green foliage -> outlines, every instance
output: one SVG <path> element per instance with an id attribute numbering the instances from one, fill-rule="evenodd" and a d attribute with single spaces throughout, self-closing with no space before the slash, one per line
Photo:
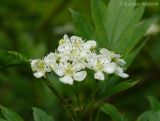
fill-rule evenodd
<path id="1" fill-rule="evenodd" d="M 128 89 L 134 86 L 139 82 L 137 81 L 129 80 L 131 81 L 127 81 L 121 82 L 113 86 L 109 89 L 106 91 L 105 90 L 105 95 L 106 97 L 111 96 L 120 92 Z"/>
<path id="2" fill-rule="evenodd" d="M 87 23 L 81 15 L 77 12 L 71 9 L 70 10 L 70 11 L 74 19 L 74 21 L 76 25 L 76 31 L 75 29 L 76 33 L 77 34 L 86 38 L 86 39 L 90 38 L 94 39 L 94 30 L 89 23 Z"/>
<path id="3" fill-rule="evenodd" d="M 136 121 L 159 121 L 160 119 L 160 111 L 154 112 L 156 111 L 148 111 L 144 113 L 138 118 L 138 120 Z"/>
<path id="4" fill-rule="evenodd" d="M 160 103 L 155 97 L 149 96 L 148 95 L 148 99 L 150 104 L 151 110 L 156 111 L 160 110 Z"/>
<path id="5" fill-rule="evenodd" d="M 7 120 L 0 118 L 0 121 L 7 121 Z"/>
<path id="6" fill-rule="evenodd" d="M 79 13 L 72 10 L 71 12 L 74 20 L 76 29 L 79 35 L 83 36 L 85 38 L 86 36 L 88 40 L 89 39 L 93 39 L 93 32 L 95 36 L 95 38 L 100 46 L 100 47 L 104 47 L 122 54 L 126 58 L 127 62 L 127 63 L 131 63 L 139 52 L 140 49 L 144 46 L 143 42 L 140 44 L 138 44 L 152 23 L 153 23 L 154 19 L 148 20 L 147 20 L 140 22 L 140 20 L 144 12 L 144 6 L 139 6 L 135 8 L 134 6 L 124 6 L 125 2 L 136 2 L 133 0 L 129 0 L 131 1 L 125 0 L 117 0 L 119 1 L 110 0 L 108 7 L 101 1 L 103 0 L 91 0 L 91 4 L 92 16 L 95 26 L 94 31 L 94 33 L 90 24 L 83 19 Z M 87 35 L 87 36 L 83 33 L 86 33 L 85 31 L 87 31 Z M 93 31 L 88 31 L 86 30 L 91 30 Z"/>
<path id="7" fill-rule="evenodd" d="M 110 104 L 106 103 L 101 106 L 101 110 L 112 118 L 113 120 L 118 121 L 125 121 L 124 117 L 123 117 L 117 109 L 117 108 Z"/>
<path id="8" fill-rule="evenodd" d="M 160 102 L 155 98 L 151 96 L 148 96 L 148 99 L 150 103 L 151 109 L 151 110 L 145 112 L 138 117 L 137 121 L 159 121 L 160 119 Z"/>
<path id="9" fill-rule="evenodd" d="M 106 15 L 107 9 L 105 5 L 102 1 L 98 0 L 91 0 L 91 3 L 92 17 L 95 24 L 95 32 L 98 38 L 97 38 L 100 44 L 100 46 L 106 45 L 110 44 L 108 42 L 107 36 L 106 32 L 107 34 L 107 28 L 106 30 L 105 26 L 107 23 L 106 19 Z"/>
<path id="10" fill-rule="evenodd" d="M 2 106 L 1 105 L 1 109 L 4 116 L 7 120 L 8 121 L 23 121 L 23 119 L 17 114 L 11 110 Z"/>
<path id="11" fill-rule="evenodd" d="M 47 115 L 45 112 L 40 109 L 37 108 L 33 108 L 33 116 L 35 121 L 54 121 L 52 117 Z"/>
<path id="12" fill-rule="evenodd" d="M 1 109 L 4 116 L 7 120 L 0 118 L 0 121 L 24 121 L 18 114 L 9 109 L 5 107 L 1 106 Z M 50 116 L 48 116 L 45 112 L 40 109 L 36 108 L 33 108 L 33 113 L 34 121 L 54 121 L 54 119 Z"/>
<path id="13" fill-rule="evenodd" d="M 0 67 L 2 68 L 12 66 L 28 66 L 29 64 L 29 60 L 23 55 L 17 52 L 11 51 L 6 51 L 0 50 L 0 63 L 1 63 Z"/>
<path id="14" fill-rule="evenodd" d="M 71 12 L 75 23 L 75 28 L 79 35 L 85 38 L 90 39 L 95 39 L 100 47 L 104 47 L 116 52 L 122 54 L 123 58 L 126 60 L 127 64 L 126 68 L 128 68 L 147 41 L 146 37 L 143 38 L 143 37 L 151 25 L 155 20 L 156 19 L 151 19 L 140 21 L 143 15 L 144 11 L 144 6 L 125 6 L 125 2 L 130 2 L 134 3 L 137 1 L 133 0 L 120 0 L 116 1 L 114 0 L 110 0 L 108 6 L 106 6 L 104 2 L 101 0 L 91 0 L 91 9 L 94 26 L 91 26 L 79 13 L 72 10 Z M 115 79 L 110 79 L 110 78 L 103 83 L 104 87 L 101 91 L 100 95 L 100 99 L 106 95 L 112 96 L 111 95 L 119 92 L 129 88 L 135 85 L 137 83 L 133 82 L 123 82 L 119 84 L 116 83 L 118 83 L 118 79 L 113 77 Z M 110 83 L 110 87 L 107 87 L 108 83 Z M 87 35 L 85 34 L 83 33 L 87 33 Z M 94 34 L 94 38 L 93 37 Z"/>

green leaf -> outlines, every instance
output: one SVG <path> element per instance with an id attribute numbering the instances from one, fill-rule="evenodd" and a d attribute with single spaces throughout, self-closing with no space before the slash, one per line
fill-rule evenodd
<path id="1" fill-rule="evenodd" d="M 152 111 L 155 113 L 151 113 L 153 114 L 149 117 L 149 121 L 160 121 L 160 111 L 155 111 L 157 112 Z"/>
<path id="2" fill-rule="evenodd" d="M 151 110 L 156 111 L 158 111 L 159 110 L 160 112 L 160 103 L 155 97 L 149 96 L 147 96 L 150 103 L 151 109 Z"/>
<path id="3" fill-rule="evenodd" d="M 128 43 L 130 41 L 131 37 L 132 34 L 135 27 L 136 26 L 137 26 L 144 12 L 144 7 L 142 6 L 136 8 L 130 12 L 129 13 L 127 18 L 131 18 L 127 20 L 129 20 L 129 23 L 128 21 L 123 23 L 127 24 L 125 25 L 122 23 L 120 24 L 125 26 L 125 28 L 124 26 L 122 31 L 119 30 L 119 35 L 118 33 L 116 38 L 115 36 L 114 42 L 114 46 L 115 50 L 116 50 L 120 53 L 121 53 L 124 55 L 125 53 L 124 48 L 128 47 L 126 46 L 127 45 L 123 43 Z M 123 53 L 122 52 L 122 51 L 124 52 Z"/>
<path id="4" fill-rule="evenodd" d="M 87 23 L 87 21 L 77 12 L 71 9 L 70 10 L 70 11 L 72 15 L 75 25 L 76 30 L 76 34 L 77 34 L 85 38 L 86 39 L 95 39 L 94 29 L 93 29 L 89 23 Z"/>
<path id="5" fill-rule="evenodd" d="M 0 118 L 0 121 L 7 121 L 7 120 Z"/>
<path id="6" fill-rule="evenodd" d="M 4 116 L 7 120 L 8 121 L 23 121 L 23 119 L 16 113 L 9 109 L 2 106 L 1 105 L 1 109 Z"/>
<path id="7" fill-rule="evenodd" d="M 148 41 L 148 37 L 147 39 L 142 42 L 144 43 L 140 43 L 142 44 L 130 53 L 123 58 L 125 59 L 127 63 L 126 68 L 128 68 L 132 62 L 133 62 L 135 58 L 143 47 L 146 43 Z"/>
<path id="8" fill-rule="evenodd" d="M 107 20 L 105 26 L 106 24 L 105 28 L 107 28 L 108 41 L 109 40 L 112 44 L 115 41 L 114 38 L 119 36 L 116 34 L 120 34 L 124 31 L 121 31 L 125 28 L 129 21 L 129 17 L 132 12 L 133 6 L 125 6 L 125 2 L 127 1 L 128 2 L 132 1 L 133 2 L 136 0 L 120 0 L 114 1 L 116 0 L 110 0 L 107 11 Z"/>
<path id="9" fill-rule="evenodd" d="M 137 81 L 133 81 L 129 80 L 131 81 L 125 81 L 117 84 L 113 86 L 107 90 L 106 90 L 104 94 L 106 95 L 104 96 L 111 96 L 112 95 L 120 92 L 128 89 L 134 86 L 139 82 Z"/>
<path id="10" fill-rule="evenodd" d="M 100 45 L 103 46 L 108 46 L 109 44 L 108 40 L 107 39 L 107 29 L 105 28 L 106 20 L 106 16 L 107 8 L 105 4 L 100 0 L 91 0 L 91 4 L 92 16 L 93 20 L 94 20 L 96 32 L 98 36 L 98 42 L 100 42 Z"/>
<path id="11" fill-rule="evenodd" d="M 155 98 L 156 97 L 148 96 L 148 100 L 149 100 L 151 106 L 151 110 L 147 111 L 143 113 L 138 117 L 137 121 L 160 121 L 160 102 Z"/>
<path id="12" fill-rule="evenodd" d="M 126 46 L 127 44 L 126 48 L 121 52 L 127 54 L 133 50 L 137 44 L 142 38 L 145 34 L 153 22 L 153 19 L 149 20 L 151 19 L 147 20 L 145 20 L 142 22 L 136 27 L 135 28 L 132 33 L 131 37 L 127 39 L 129 40 L 126 42 Z"/>
<path id="13" fill-rule="evenodd" d="M 0 67 L 2 68 L 12 66 L 28 66 L 29 64 L 29 60 L 23 55 L 17 52 L 11 51 L 6 51 L 0 50 Z"/>
<path id="14" fill-rule="evenodd" d="M 138 117 L 137 121 L 160 121 L 160 111 L 148 111 L 142 114 Z"/>
<path id="15" fill-rule="evenodd" d="M 45 112 L 40 109 L 36 108 L 33 108 L 33 116 L 35 121 L 54 121 L 54 119 L 50 116 L 48 116 Z"/>
<path id="16" fill-rule="evenodd" d="M 117 108 L 110 104 L 106 103 L 102 105 L 101 110 L 102 111 L 108 115 L 113 119 L 111 120 L 118 121 L 124 121 L 124 117 L 121 115 L 117 109 Z"/>
<path id="17" fill-rule="evenodd" d="M 138 117 L 137 121 L 150 121 L 148 119 L 153 115 L 153 111 L 148 111 L 142 114 Z"/>
<path id="18" fill-rule="evenodd" d="M 85 20 L 81 17 L 79 13 L 72 11 L 72 15 L 76 24 L 76 29 L 79 34 L 85 36 L 90 39 L 91 38 L 96 37 L 93 39 L 97 40 L 97 42 L 101 47 L 105 47 L 110 50 L 114 51 L 123 55 L 127 62 L 127 68 L 131 64 L 136 56 L 140 51 L 147 41 L 148 40 L 142 40 L 144 35 L 146 34 L 146 32 L 151 25 L 151 24 L 155 22 L 155 19 L 150 19 L 142 21 L 140 21 L 142 17 L 144 12 L 145 6 L 136 6 L 138 7 L 132 6 L 125 6 L 126 2 L 129 3 L 136 3 L 136 0 L 110 0 L 108 7 L 106 6 L 102 0 L 91 0 L 91 3 L 92 17 L 95 25 L 94 30 L 88 23 L 87 25 Z M 96 36 L 91 36 L 94 35 Z"/>

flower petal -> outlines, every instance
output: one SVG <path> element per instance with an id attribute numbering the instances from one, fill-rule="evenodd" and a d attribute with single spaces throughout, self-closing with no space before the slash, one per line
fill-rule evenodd
<path id="1" fill-rule="evenodd" d="M 71 36 L 70 39 L 72 43 L 74 43 L 78 41 L 79 42 L 83 42 L 82 38 L 77 36 Z"/>
<path id="2" fill-rule="evenodd" d="M 63 77 L 64 73 L 62 69 L 55 69 L 54 71 L 57 75 L 61 77 L 62 75 Z"/>
<path id="3" fill-rule="evenodd" d="M 61 77 L 62 75 L 63 77 L 64 73 L 63 69 L 60 64 L 58 65 L 59 64 L 55 64 L 51 65 L 51 67 L 57 75 Z"/>
<path id="4" fill-rule="evenodd" d="M 109 74 L 114 73 L 116 66 L 117 65 L 113 62 L 111 63 L 106 64 L 104 68 L 104 72 L 108 73 Z"/>
<path id="5" fill-rule="evenodd" d="M 122 68 L 118 66 L 117 66 L 115 70 L 115 74 L 123 78 L 127 78 L 129 75 L 123 72 L 123 68 Z"/>
<path id="6" fill-rule="evenodd" d="M 101 50 L 100 48 L 100 53 L 106 55 L 108 55 L 108 57 L 111 53 L 108 49 L 104 48 L 102 48 Z"/>
<path id="7" fill-rule="evenodd" d="M 95 48 L 97 45 L 96 41 L 92 40 L 88 40 L 90 41 L 85 42 L 83 46 L 84 46 L 85 49 L 88 49 Z"/>
<path id="8" fill-rule="evenodd" d="M 74 80 L 79 81 L 83 81 L 85 78 L 87 74 L 87 72 L 85 71 L 79 71 L 81 72 L 77 72 L 73 74 L 73 76 Z"/>
<path id="9" fill-rule="evenodd" d="M 63 43 L 65 44 L 59 45 L 57 50 L 59 51 L 57 52 L 64 53 L 69 53 L 72 49 L 71 45 L 68 43 Z"/>
<path id="10" fill-rule="evenodd" d="M 40 72 L 42 71 L 38 72 L 35 72 L 33 75 L 37 78 L 41 78 L 41 77 L 45 76 L 45 72 Z"/>
<path id="11" fill-rule="evenodd" d="M 122 59 L 118 59 L 117 62 L 117 63 L 119 66 L 123 66 L 127 63 Z"/>
<path id="12" fill-rule="evenodd" d="M 31 67 L 32 71 L 36 71 L 37 69 L 37 65 L 38 59 L 34 59 L 36 60 L 31 60 Z"/>
<path id="13" fill-rule="evenodd" d="M 73 79 L 71 76 L 65 76 L 61 78 L 58 79 L 62 82 L 62 83 L 72 85 L 74 80 Z"/>
<path id="14" fill-rule="evenodd" d="M 65 43 L 69 43 L 70 41 L 70 40 L 67 34 L 66 33 L 63 37 Z"/>
<path id="15" fill-rule="evenodd" d="M 104 74 L 102 73 L 104 72 L 99 71 L 94 74 L 94 78 L 98 80 L 104 80 L 105 78 Z"/>
<path id="16" fill-rule="evenodd" d="M 58 54 L 52 52 L 50 53 L 46 56 L 45 55 L 44 62 L 47 63 L 55 63 L 58 58 Z"/>
<path id="17" fill-rule="evenodd" d="M 33 72 L 38 71 L 45 71 L 45 66 L 46 66 L 44 61 L 39 59 L 34 59 L 36 60 L 31 60 L 31 67 L 32 71 L 35 71 Z"/>
<path id="18" fill-rule="evenodd" d="M 83 69 L 85 69 L 85 63 L 73 61 L 75 62 L 72 63 L 74 71 L 79 71 Z"/>
<path id="19" fill-rule="evenodd" d="M 125 73 L 118 73 L 118 77 L 119 76 L 123 78 L 125 78 L 129 77 L 129 75 Z"/>

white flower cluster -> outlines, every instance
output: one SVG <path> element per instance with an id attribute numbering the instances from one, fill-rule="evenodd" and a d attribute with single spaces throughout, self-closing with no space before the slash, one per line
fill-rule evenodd
<path id="1" fill-rule="evenodd" d="M 96 41 L 92 40 L 84 41 L 81 37 L 75 36 L 71 36 L 70 38 L 66 35 L 64 35 L 63 39 L 59 40 L 59 45 L 55 53 L 52 52 L 50 53 L 42 59 L 39 59 L 31 60 L 31 67 L 34 73 L 34 76 L 37 78 L 45 77 L 46 73 L 49 72 L 54 72 L 60 77 L 59 81 L 63 82 L 63 83 L 72 85 L 74 81 L 82 81 L 86 78 L 87 74 L 86 69 L 94 70 L 94 78 L 98 80 L 105 80 L 105 74 L 113 74 L 113 73 L 123 78 L 127 78 L 129 75 L 125 73 L 124 72 L 124 68 L 123 68 L 126 63 L 123 59 L 120 58 L 121 56 L 104 48 L 100 49 L 98 55 L 95 51 L 96 47 Z"/>

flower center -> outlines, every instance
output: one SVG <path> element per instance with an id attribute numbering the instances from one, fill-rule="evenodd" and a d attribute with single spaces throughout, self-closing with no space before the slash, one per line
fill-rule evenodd
<path id="1" fill-rule="evenodd" d="M 40 60 L 39 60 L 36 65 L 38 70 L 42 71 L 43 69 L 44 71 L 45 66 L 45 62 L 44 62 Z"/>
<path id="2" fill-rule="evenodd" d="M 61 45 L 65 43 L 64 39 L 62 39 L 59 41 L 59 45 Z"/>
<path id="3" fill-rule="evenodd" d="M 94 69 L 99 70 L 103 70 L 103 63 L 99 61 L 97 61 L 96 66 L 96 68 Z"/>
<path id="4" fill-rule="evenodd" d="M 65 75 L 73 75 L 74 71 L 72 65 L 70 63 L 65 70 Z"/>

